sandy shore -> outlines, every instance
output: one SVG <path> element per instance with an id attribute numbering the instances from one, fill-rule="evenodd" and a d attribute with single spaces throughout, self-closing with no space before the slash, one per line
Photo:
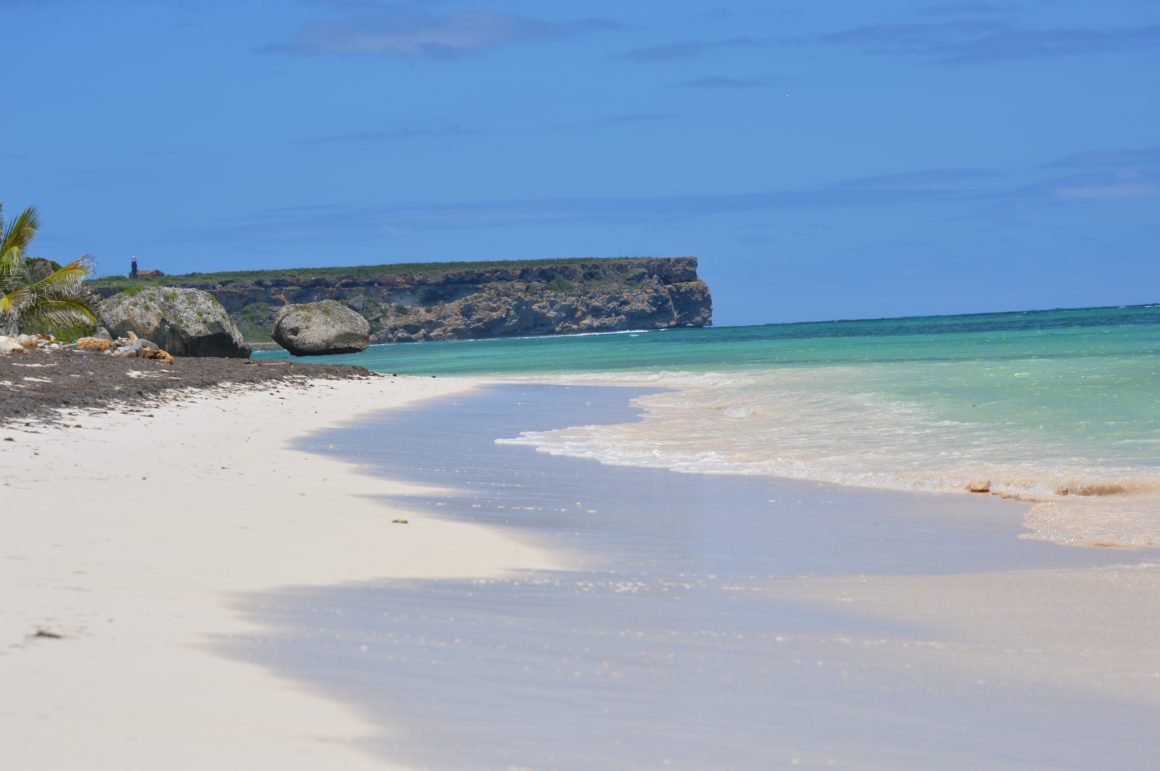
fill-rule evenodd
<path id="1" fill-rule="evenodd" d="M 383 733 L 353 711 L 256 667 L 222 658 L 209 650 L 214 642 L 251 628 L 229 608 L 230 595 L 304 583 L 322 585 L 384 577 L 492 576 L 511 569 L 554 568 L 548 557 L 508 537 L 479 527 L 388 510 L 371 496 L 403 492 L 403 486 L 360 473 L 356 466 L 294 451 L 290 439 L 350 420 L 360 410 L 394 408 L 471 388 L 469 379 L 379 378 L 203 393 L 138 413 L 79 414 L 68 427 L 0 428 L 1 500 L 0 535 L 0 684 L 0 742 L 7 767 L 23 769 L 110 768 L 123 769 L 388 768 L 360 748 L 362 739 Z"/>
<path id="2" fill-rule="evenodd" d="M 389 508 L 377 498 L 416 491 L 414 487 L 376 477 L 349 463 L 293 450 L 294 438 L 356 420 L 361 413 L 469 391 L 481 382 L 467 379 L 375 378 L 207 390 L 143 410 L 74 413 L 77 417 L 0 429 L 0 587 L 0 739 L 5 767 L 28 769 L 110 768 L 114 769 L 395 768 L 370 750 L 394 746 L 389 721 L 323 696 L 297 680 L 221 654 L 223 640 L 264 632 L 238 615 L 236 598 L 295 585 L 322 587 L 386 578 L 497 577 L 508 572 L 569 567 L 500 531 Z M 831 635 L 799 641 L 810 656 L 844 655 L 855 671 L 912 680 L 921 672 L 938 684 L 944 672 L 977 684 L 978 693 L 1080 694 L 1085 699 L 1153 708 L 1160 704 L 1160 625 L 1146 613 L 1160 593 L 1160 571 L 1153 552 L 1123 552 L 1123 565 L 1079 570 L 1032 570 L 937 576 L 859 575 L 787 578 L 759 587 L 771 598 L 848 615 L 850 623 Z M 859 632 L 865 620 L 902 622 L 912 630 L 893 636 Z M 876 712 L 899 708 L 883 696 Z M 765 663 L 782 661 L 772 648 Z"/>

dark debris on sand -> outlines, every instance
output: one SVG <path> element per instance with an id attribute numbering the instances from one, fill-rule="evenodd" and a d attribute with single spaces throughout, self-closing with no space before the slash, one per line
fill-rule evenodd
<path id="1" fill-rule="evenodd" d="M 156 405 L 185 390 L 210 388 L 229 384 L 258 387 L 283 383 L 301 383 L 309 379 L 344 379 L 377 377 L 364 368 L 356 366 L 221 358 L 178 358 L 170 366 L 159 361 L 130 358 L 118 358 L 97 353 L 59 350 L 0 356 L 0 424 L 10 424 L 21 419 L 63 419 L 59 409 L 141 409 Z"/>

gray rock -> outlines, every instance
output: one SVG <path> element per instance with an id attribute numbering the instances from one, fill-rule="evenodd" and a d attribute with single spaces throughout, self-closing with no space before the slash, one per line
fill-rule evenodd
<path id="1" fill-rule="evenodd" d="M 364 317 L 344 305 L 331 300 L 324 300 L 320 302 L 285 306 L 278 312 L 271 335 L 275 341 L 292 354 L 298 356 L 362 352 L 369 344 L 370 324 Z"/>
<path id="2" fill-rule="evenodd" d="M 248 358 L 251 352 L 238 329 L 225 310 L 211 294 L 202 290 L 170 287 L 153 287 L 131 294 L 126 292 L 116 295 L 102 303 L 99 316 L 102 324 L 113 337 L 125 337 L 131 332 L 148 339 L 175 356 Z"/>

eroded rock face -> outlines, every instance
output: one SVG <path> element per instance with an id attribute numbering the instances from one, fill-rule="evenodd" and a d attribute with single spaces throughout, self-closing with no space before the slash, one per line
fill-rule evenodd
<path id="1" fill-rule="evenodd" d="M 273 339 L 290 353 L 299 356 L 353 353 L 364 350 L 369 344 L 370 324 L 364 317 L 344 305 L 331 300 L 325 300 L 320 302 L 285 306 L 277 313 L 272 334 Z"/>
<path id="2" fill-rule="evenodd" d="M 674 286 L 648 282 L 627 293 L 621 289 L 558 292 L 520 282 L 485 287 L 464 299 L 432 306 L 407 309 L 385 317 L 376 339 L 391 342 L 560 334 L 638 329 L 658 329 L 685 326 L 703 326 L 709 323 L 711 311 L 707 288 L 699 280 Z"/>
<path id="3" fill-rule="evenodd" d="M 353 268 L 347 273 L 333 271 L 324 275 L 276 275 L 218 279 L 194 285 L 211 292 L 256 340 L 271 327 L 282 306 L 334 300 L 356 311 L 370 322 L 372 343 L 581 332 L 704 326 L 711 323 L 712 303 L 709 287 L 698 276 L 695 257 L 580 261 L 461 269 L 449 263 L 438 270 L 376 273 L 373 268 Z"/>
<path id="4" fill-rule="evenodd" d="M 196 289 L 169 287 L 153 287 L 134 293 L 121 293 L 102 303 L 99 314 L 102 325 L 115 337 L 128 336 L 129 331 L 152 341 L 175 356 L 248 358 L 251 352 L 238 329 L 223 306 L 208 292 Z"/>

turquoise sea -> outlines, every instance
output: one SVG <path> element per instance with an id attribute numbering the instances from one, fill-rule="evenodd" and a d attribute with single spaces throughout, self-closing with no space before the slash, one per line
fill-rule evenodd
<path id="1" fill-rule="evenodd" d="M 424 768 L 997 768 L 1144 768 L 1156 757 L 1154 647 L 1143 600 L 1126 611 L 1116 596 L 1147 598 L 1157 552 L 1062 548 L 1050 542 L 1129 547 L 1160 542 L 1160 306 L 382 346 L 339 359 L 412 376 L 479 376 L 480 387 L 399 410 L 359 409 L 359 419 L 298 440 L 296 450 L 341 458 L 368 473 L 407 482 L 406 494 L 384 498 L 384 516 L 449 519 L 504 530 L 558 557 L 566 568 L 486 578 L 396 579 L 357 585 L 287 588 L 246 598 L 240 608 L 260 632 L 229 642 L 228 650 L 351 705 L 384 731 L 368 750 Z M 972 483 L 1029 505 L 966 492 Z M 894 599 L 877 606 L 870 586 Z"/>
<path id="2" fill-rule="evenodd" d="M 1036 503 L 1028 523 L 1035 535 L 1063 542 L 1138 545 L 1160 543 L 1160 394 L 1160 305 L 635 332 L 575 336 L 379 345 L 357 355 L 325 358 L 362 365 L 379 372 L 421 375 L 470 375 L 579 384 L 656 385 L 664 389 L 636 399 L 643 421 L 611 426 L 580 426 L 499 438 L 506 442 L 531 444 L 548 453 L 594 458 L 610 464 L 664 467 L 685 472 L 759 474 L 861 486 L 921 491 L 964 490 L 970 485 Z"/>
<path id="3" fill-rule="evenodd" d="M 554 457 L 494 440 L 506 432 L 631 422 L 628 396 L 649 389 L 496 382 L 407 409 L 363 413 L 359 420 L 296 440 L 295 450 L 356 463 L 363 473 L 406 482 L 405 494 L 375 498 L 386 518 L 405 512 L 414 527 L 433 519 L 466 522 L 504 533 L 556 556 L 558 569 L 510 572 L 486 578 L 388 579 L 329 586 L 292 586 L 239 599 L 253 633 L 225 641 L 224 649 L 349 705 L 383 732 L 362 746 L 409 767 L 435 769 L 754 769 L 781 768 L 914 769 L 1137 768 L 1154 766 L 1157 748 L 1154 670 L 1146 657 L 1121 681 L 1123 649 L 1103 640 L 1071 659 L 1011 611 L 1044 599 L 983 594 L 985 622 L 962 633 L 925 619 L 877 612 L 860 598 L 838 603 L 814 602 L 800 592 L 817 581 L 839 596 L 868 580 L 898 581 L 918 603 L 944 581 L 973 583 L 982 573 L 1083 575 L 1096 568 L 1119 570 L 1123 589 L 1144 553 L 1068 548 L 1018 538 L 1020 505 L 992 498 L 855 489 L 760 476 L 686 474 Z M 1098 616 L 1089 605 L 1069 603 L 1059 611 L 1079 642 Z M 977 603 L 950 592 L 944 602 L 956 619 Z M 985 630 L 992 624 L 1008 635 L 998 647 Z M 1138 703 L 1125 695 L 1135 688 L 1154 697 Z M 1038 679 L 1047 658 L 1054 676 Z"/>

